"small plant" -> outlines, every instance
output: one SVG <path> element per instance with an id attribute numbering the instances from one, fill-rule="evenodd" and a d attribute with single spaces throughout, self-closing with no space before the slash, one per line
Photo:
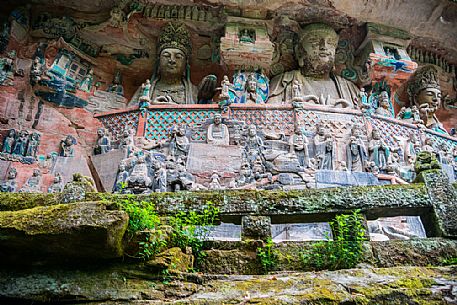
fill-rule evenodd
<path id="1" fill-rule="evenodd" d="M 269 238 L 263 247 L 258 247 L 256 252 L 257 256 L 257 258 L 262 266 L 264 273 L 268 273 L 270 271 L 274 269 L 278 262 L 278 258 L 279 254 L 277 250 L 274 249 L 274 244 L 271 238 Z"/>
<path id="2" fill-rule="evenodd" d="M 450 257 L 452 258 L 448 258 L 441 260 L 441 264 L 445 266 L 450 265 L 457 265 L 457 257 Z"/>
<path id="3" fill-rule="evenodd" d="M 163 233 L 160 229 L 161 222 L 153 204 L 143 201 L 139 202 L 132 199 L 127 199 L 121 202 L 121 206 L 124 211 L 126 211 L 129 216 L 129 220 L 128 231 L 131 237 L 132 238 L 136 232 L 142 231 L 146 231 L 146 235 L 144 240 L 139 242 L 139 249 L 138 256 L 144 259 L 148 259 L 154 256 L 167 246 L 167 242 Z"/>
<path id="4" fill-rule="evenodd" d="M 154 204 L 147 202 L 142 201 L 140 202 L 130 199 L 125 199 L 121 204 L 122 209 L 129 215 L 129 219 L 128 232 L 132 233 L 148 229 L 157 229 L 160 225 L 160 219 L 156 211 Z"/>
<path id="5" fill-rule="evenodd" d="M 311 267 L 318 270 L 327 269 L 334 270 L 351 268 L 355 267 L 362 258 L 363 254 L 363 243 L 366 239 L 365 234 L 365 229 L 363 225 L 363 218 L 358 209 L 351 214 L 347 215 L 339 215 L 335 217 L 335 221 L 329 223 L 334 235 L 333 242 L 328 235 L 327 240 L 314 243 L 311 249 L 306 250 L 301 253 L 302 261 L 306 267 Z"/>
<path id="6" fill-rule="evenodd" d="M 208 236 L 210 229 L 218 219 L 219 212 L 219 208 L 215 207 L 213 203 L 209 201 L 204 209 L 200 214 L 194 211 L 191 211 L 186 213 L 182 211 L 178 212 L 175 216 L 170 218 L 169 222 L 172 227 L 171 241 L 171 245 L 184 249 L 187 247 L 191 247 L 196 260 L 197 267 L 201 261 L 206 255 L 206 253 L 202 251 L 203 247 L 203 241 Z"/>
<path id="7" fill-rule="evenodd" d="M 139 253 L 140 257 L 146 260 L 157 255 L 162 250 L 167 246 L 167 242 L 163 233 L 160 229 L 159 230 L 155 230 L 151 232 L 147 232 L 146 235 L 145 240 L 139 243 L 140 248 Z"/>

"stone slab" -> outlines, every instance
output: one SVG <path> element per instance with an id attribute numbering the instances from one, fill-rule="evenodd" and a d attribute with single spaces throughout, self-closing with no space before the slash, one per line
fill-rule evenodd
<path id="1" fill-rule="evenodd" d="M 4 181 L 6 179 L 8 172 L 9 169 L 11 165 L 11 161 L 0 160 L 0 181 Z"/>
<path id="2" fill-rule="evenodd" d="M 361 172 L 335 171 L 328 170 L 320 170 L 316 172 L 316 188 L 338 187 L 345 186 L 358 186 L 379 185 L 380 183 L 377 177 L 371 173 Z"/>
<path id="3" fill-rule="evenodd" d="M 187 163 L 187 170 L 193 174 L 216 171 L 220 173 L 225 172 L 238 172 L 241 166 L 242 156 L 242 147 L 233 145 L 223 146 L 212 145 L 204 143 L 191 143 Z"/>
<path id="4" fill-rule="evenodd" d="M 443 173 L 444 171 L 447 175 L 450 183 L 454 183 L 455 181 L 455 175 L 453 166 L 446 164 L 440 164 L 442 165 Z"/>
<path id="5" fill-rule="evenodd" d="M 107 192 L 111 192 L 115 183 L 117 175 L 118 170 L 118 166 L 121 161 L 125 156 L 125 152 L 120 149 L 116 149 L 100 155 L 95 155 L 91 157 L 92 162 L 97 173 L 100 179 L 100 181 L 103 187 Z"/>
<path id="6" fill-rule="evenodd" d="M 51 172 L 52 174 L 61 173 L 64 184 L 70 181 L 72 181 L 72 177 L 74 173 L 80 173 L 85 176 L 92 177 L 89 167 L 85 158 L 71 157 L 64 157 L 58 156 Z"/>

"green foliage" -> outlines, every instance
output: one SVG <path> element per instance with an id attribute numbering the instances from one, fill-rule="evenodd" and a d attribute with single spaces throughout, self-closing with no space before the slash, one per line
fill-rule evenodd
<path id="1" fill-rule="evenodd" d="M 441 262 L 441 264 L 445 266 L 450 265 L 457 265 L 457 257 L 450 257 L 452 258 L 443 259 Z"/>
<path id="2" fill-rule="evenodd" d="M 365 229 L 363 225 L 363 217 L 358 209 L 351 214 L 336 216 L 334 221 L 330 223 L 333 234 L 333 242 L 327 235 L 327 240 L 314 243 L 312 247 L 303 251 L 301 255 L 305 267 L 311 267 L 318 270 L 328 269 L 332 270 L 352 268 L 362 259 L 363 253 L 363 243 L 366 239 L 365 234 Z"/>
<path id="3" fill-rule="evenodd" d="M 148 259 L 156 255 L 167 247 L 178 247 L 184 250 L 190 246 L 196 258 L 197 265 L 204 258 L 205 254 L 202 250 L 203 246 L 203 241 L 207 236 L 211 228 L 218 219 L 219 209 L 211 201 L 207 201 L 206 205 L 202 212 L 198 213 L 194 211 L 187 212 L 179 211 L 175 215 L 168 218 L 168 222 L 171 228 L 168 238 L 162 229 L 162 225 L 155 206 L 152 202 L 142 201 L 138 201 L 131 197 L 121 201 L 119 206 L 129 214 L 129 222 L 128 231 L 131 236 L 140 231 L 146 231 L 144 240 L 139 242 L 139 251 L 138 256 L 144 259 Z"/>
<path id="4" fill-rule="evenodd" d="M 259 261 L 262 266 L 264 273 L 268 273 L 269 271 L 273 270 L 278 263 L 279 251 L 274 249 L 274 244 L 271 238 L 269 238 L 263 247 L 258 247 L 256 252 L 257 256 L 257 260 Z"/>
<path id="5" fill-rule="evenodd" d="M 129 224 L 128 229 L 130 233 L 132 233 L 148 229 L 157 229 L 160 225 L 160 219 L 153 204 L 142 201 L 140 202 L 129 198 L 122 201 L 121 203 L 121 207 L 129 216 Z"/>
<path id="6" fill-rule="evenodd" d="M 171 238 L 170 242 L 172 247 L 179 247 L 184 250 L 187 247 L 191 247 L 196 260 L 197 266 L 206 255 L 206 253 L 202 251 L 203 245 L 203 241 L 208 235 L 211 228 L 218 219 L 219 212 L 219 208 L 215 207 L 211 201 L 208 201 L 202 213 L 200 214 L 194 211 L 187 212 L 180 211 L 168 220 L 172 228 Z"/>

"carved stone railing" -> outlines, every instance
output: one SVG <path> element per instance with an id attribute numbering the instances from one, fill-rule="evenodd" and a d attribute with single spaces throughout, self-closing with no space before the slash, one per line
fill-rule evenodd
<path id="1" fill-rule="evenodd" d="M 422 130 L 415 125 L 399 120 L 376 115 L 366 116 L 359 110 L 353 109 L 329 108 L 316 105 L 306 105 L 300 108 L 296 108 L 291 105 L 247 105 L 235 104 L 230 106 L 226 112 L 222 114 L 224 118 L 237 121 L 242 121 L 246 124 L 255 124 L 259 129 L 289 135 L 293 133 L 294 123 L 304 127 L 307 136 L 314 136 L 317 124 L 322 123 L 328 127 L 335 137 L 337 142 L 337 146 L 347 145 L 347 139 L 353 124 L 360 124 L 367 140 L 369 136 L 368 132 L 373 128 L 377 128 L 381 131 L 381 135 L 386 142 L 393 146 L 400 146 L 400 139 L 406 140 L 411 133 L 415 133 L 418 139 L 423 140 L 421 136 Z M 175 125 L 186 125 L 192 130 L 191 141 L 204 141 L 206 136 L 201 126 L 216 113 L 222 113 L 221 109 L 215 104 L 208 105 L 154 105 L 143 111 L 135 107 L 95 115 L 115 138 L 126 128 L 135 128 L 137 136 L 144 136 L 149 139 L 161 140 L 167 138 L 169 130 Z M 445 142 L 451 150 L 457 143 L 457 138 L 426 129 L 424 130 L 425 136 L 433 138 L 435 145 Z"/>

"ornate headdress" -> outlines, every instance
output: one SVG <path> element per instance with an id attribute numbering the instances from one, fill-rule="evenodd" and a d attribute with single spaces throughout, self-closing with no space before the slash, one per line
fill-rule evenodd
<path id="1" fill-rule="evenodd" d="M 158 54 L 160 54 L 164 49 L 169 48 L 176 48 L 184 52 L 188 59 L 191 54 L 192 48 L 189 33 L 185 27 L 182 23 L 176 23 L 170 22 L 163 28 L 161 33 L 159 37 L 158 46 Z"/>
<path id="2" fill-rule="evenodd" d="M 308 37 L 311 33 L 318 33 L 316 32 L 324 33 L 329 36 L 331 36 L 335 38 L 336 42 L 338 41 L 338 35 L 334 29 L 330 26 L 326 24 L 322 23 L 313 23 L 307 25 L 303 27 L 299 34 L 299 40 L 301 41 L 304 37 Z"/>
<path id="3" fill-rule="evenodd" d="M 432 65 L 427 65 L 420 68 L 416 71 L 409 84 L 407 89 L 408 95 L 411 101 L 413 101 L 417 94 L 422 90 L 427 88 L 431 88 L 440 89 L 440 86 L 438 78 L 438 72 L 436 68 Z"/>

